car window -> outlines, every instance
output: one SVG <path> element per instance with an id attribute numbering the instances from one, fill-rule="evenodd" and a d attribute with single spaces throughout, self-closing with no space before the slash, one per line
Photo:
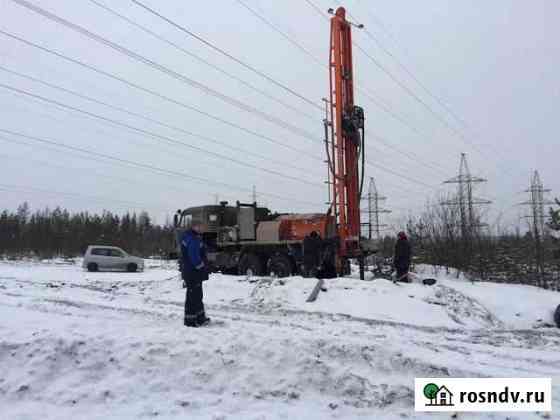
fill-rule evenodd
<path id="1" fill-rule="evenodd" d="M 109 255 L 109 251 L 108 249 L 100 248 L 95 248 L 91 250 L 91 255 L 103 256 L 107 256 Z"/>
<path id="2" fill-rule="evenodd" d="M 110 249 L 109 252 L 110 252 L 110 256 L 115 257 L 124 257 L 124 255 L 122 251 L 115 249 Z"/>

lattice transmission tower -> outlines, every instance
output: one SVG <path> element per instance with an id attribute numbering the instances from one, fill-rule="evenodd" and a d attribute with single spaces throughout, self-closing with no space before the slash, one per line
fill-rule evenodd
<path id="1" fill-rule="evenodd" d="M 530 206 L 531 214 L 524 216 L 531 220 L 531 231 L 533 235 L 535 243 L 536 261 L 537 271 L 540 275 L 544 274 L 544 254 L 543 239 L 546 233 L 545 212 L 544 205 L 552 205 L 555 203 L 551 200 L 545 199 L 545 193 L 552 191 L 549 189 L 545 189 L 540 178 L 539 172 L 535 170 L 531 180 L 530 188 L 524 191 L 530 194 L 530 200 L 520 204 Z"/>
<path id="2" fill-rule="evenodd" d="M 475 184 L 487 182 L 487 180 L 483 178 L 471 175 L 465 153 L 461 153 L 461 158 L 458 176 L 443 182 L 446 184 L 457 184 L 457 195 L 455 199 L 442 202 L 443 205 L 452 206 L 458 206 L 459 210 L 461 234 L 463 238 L 469 237 L 472 233 L 480 228 L 485 226 L 481 221 L 475 210 L 476 206 L 491 204 L 491 201 L 474 197 L 473 192 Z"/>
<path id="3" fill-rule="evenodd" d="M 392 211 L 381 207 L 379 204 L 386 200 L 386 197 L 382 196 L 378 193 L 374 178 L 370 176 L 370 179 L 367 196 L 362 198 L 367 202 L 367 209 L 361 210 L 368 215 L 368 222 L 361 224 L 368 227 L 368 238 L 372 240 L 375 233 L 375 239 L 379 240 L 381 237 L 381 231 L 389 225 L 380 223 L 380 214 L 392 213 L 390 212 Z"/>

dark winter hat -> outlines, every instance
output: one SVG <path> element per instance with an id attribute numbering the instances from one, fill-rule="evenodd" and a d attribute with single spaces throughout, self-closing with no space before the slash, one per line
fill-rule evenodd
<path id="1" fill-rule="evenodd" d="M 398 236 L 399 239 L 404 239 L 406 240 L 407 238 L 406 233 L 404 231 L 400 231 L 402 232 L 399 232 L 397 236 Z"/>

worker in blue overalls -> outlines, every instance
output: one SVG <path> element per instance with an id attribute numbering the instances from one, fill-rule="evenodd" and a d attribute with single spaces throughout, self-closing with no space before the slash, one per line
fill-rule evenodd
<path id="1" fill-rule="evenodd" d="M 200 233 L 200 225 L 194 224 L 184 232 L 181 238 L 181 272 L 186 288 L 185 312 L 184 325 L 190 327 L 198 327 L 209 323 L 210 319 L 206 316 L 203 301 L 203 282 L 209 278 L 208 265 L 206 254 L 206 249 Z"/>

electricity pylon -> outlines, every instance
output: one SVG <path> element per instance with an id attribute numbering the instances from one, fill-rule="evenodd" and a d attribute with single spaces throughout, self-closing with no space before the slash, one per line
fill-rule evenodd
<path id="1" fill-rule="evenodd" d="M 383 229 L 389 225 L 380 223 L 380 214 L 389 213 L 392 211 L 380 207 L 380 202 L 385 201 L 387 197 L 380 196 L 377 190 L 375 182 L 373 177 L 370 177 L 370 180 L 367 197 L 364 197 L 368 204 L 367 210 L 364 211 L 368 216 L 368 222 L 363 224 L 368 226 L 368 238 L 372 239 L 374 232 L 376 240 L 380 239 L 382 227 Z"/>
<path id="2" fill-rule="evenodd" d="M 546 232 L 544 205 L 554 205 L 553 201 L 544 198 L 544 194 L 550 192 L 550 189 L 545 189 L 539 175 L 538 171 L 535 170 L 531 180 L 530 188 L 524 191 L 530 194 L 530 200 L 519 204 L 530 206 L 531 214 L 524 217 L 531 219 L 531 228 L 535 243 L 536 261 L 537 271 L 541 280 L 544 273 L 544 258 L 543 239 Z"/>
<path id="3" fill-rule="evenodd" d="M 491 204 L 491 201 L 473 197 L 473 190 L 475 184 L 487 182 L 487 180 L 483 178 L 472 176 L 468 165 L 465 153 L 461 153 L 461 158 L 458 176 L 443 182 L 446 184 L 457 184 L 457 199 L 446 201 L 441 204 L 446 205 L 459 207 L 461 234 L 463 238 L 467 238 L 474 230 L 484 226 L 480 221 L 475 211 L 475 206 Z"/>

